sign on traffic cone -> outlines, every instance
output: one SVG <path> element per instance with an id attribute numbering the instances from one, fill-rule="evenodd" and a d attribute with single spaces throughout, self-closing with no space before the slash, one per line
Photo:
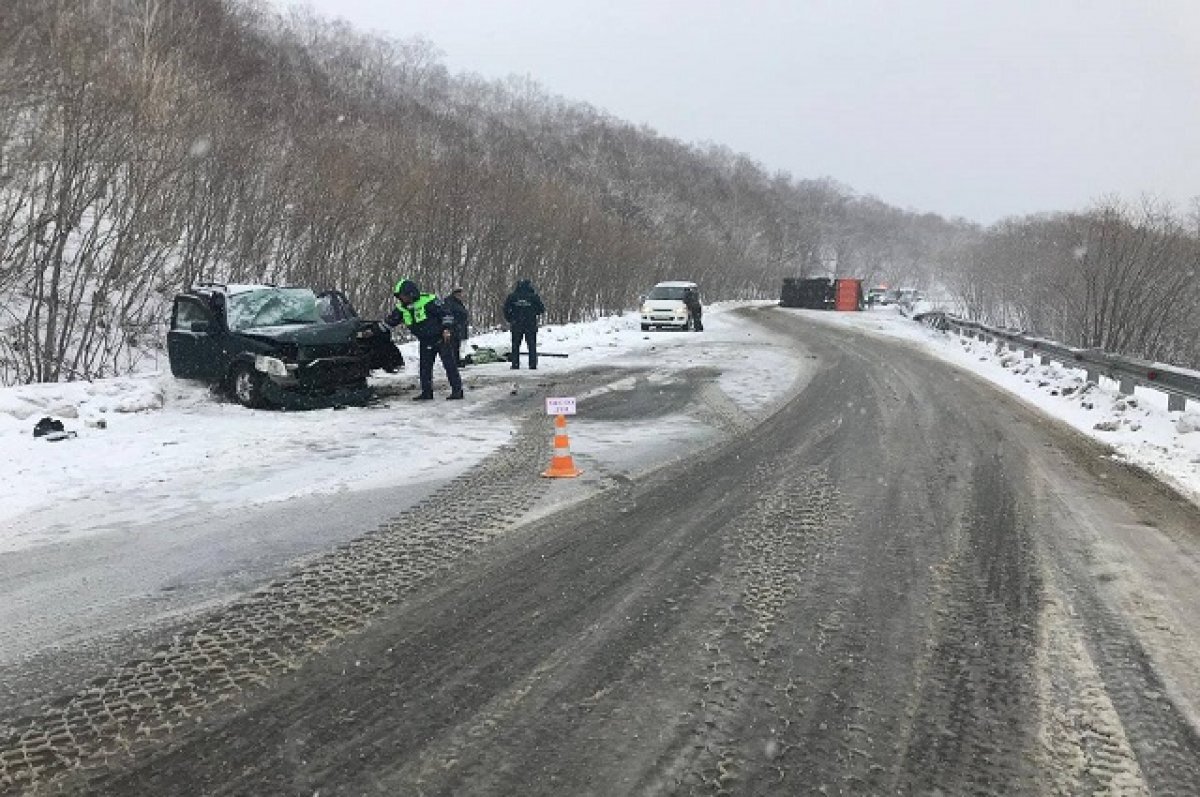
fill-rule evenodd
<path id="1" fill-rule="evenodd" d="M 575 465 L 571 456 L 568 437 L 566 431 L 566 417 L 562 414 L 558 414 L 555 419 L 554 454 L 549 468 L 541 474 L 545 477 L 558 478 L 570 478 L 579 476 L 581 472 Z"/>

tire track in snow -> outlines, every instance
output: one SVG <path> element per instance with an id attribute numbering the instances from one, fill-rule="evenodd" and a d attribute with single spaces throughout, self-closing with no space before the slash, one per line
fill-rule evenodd
<path id="1" fill-rule="evenodd" d="M 517 523 L 547 489 L 547 481 L 535 477 L 547 454 L 543 419 L 526 420 L 516 438 L 377 531 L 346 544 L 289 575 L 207 617 L 144 660 L 130 662 L 85 688 L 50 705 L 40 714 L 20 720 L 0 745 L 0 791 L 36 791 L 60 774 L 100 768 L 197 722 L 199 714 L 300 666 L 308 657 L 366 625 L 374 615 L 411 595 L 428 579 L 484 546 Z M 473 497 L 465 507 L 458 499 L 465 494 Z"/>

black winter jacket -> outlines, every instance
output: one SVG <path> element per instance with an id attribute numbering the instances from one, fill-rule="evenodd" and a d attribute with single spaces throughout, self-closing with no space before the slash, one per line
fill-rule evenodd
<path id="1" fill-rule="evenodd" d="M 505 320 L 514 328 L 523 329 L 532 329 L 538 327 L 538 317 L 545 312 L 544 306 L 536 291 L 527 280 L 521 280 L 517 285 L 515 289 L 506 299 L 503 310 Z"/>
<path id="2" fill-rule="evenodd" d="M 454 329 L 457 337 L 460 341 L 467 339 L 469 328 L 469 311 L 463 302 L 456 296 L 452 294 L 445 297 L 443 301 L 449 311 L 453 314 L 455 321 Z"/>

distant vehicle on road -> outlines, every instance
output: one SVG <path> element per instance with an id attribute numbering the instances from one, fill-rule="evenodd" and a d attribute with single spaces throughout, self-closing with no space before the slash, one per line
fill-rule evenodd
<path id="1" fill-rule="evenodd" d="M 396 349 L 389 339 L 383 348 L 374 338 L 382 336 L 373 323 L 361 320 L 341 293 L 322 302 L 310 288 L 263 285 L 231 285 L 204 283 L 175 296 L 168 339 L 170 370 L 175 377 L 209 381 L 227 390 L 244 407 L 272 406 L 298 409 L 364 403 L 371 396 L 366 379 L 382 348 Z"/>
<path id="2" fill-rule="evenodd" d="M 780 301 L 780 307 L 821 310 L 857 311 L 863 309 L 865 302 L 861 279 L 844 277 L 836 279 L 822 278 L 784 278 Z"/>
<path id="3" fill-rule="evenodd" d="M 920 290 L 910 287 L 891 289 L 882 286 L 878 286 L 868 291 L 867 300 L 868 304 L 877 304 L 884 306 L 895 304 L 901 304 L 910 305 L 924 298 L 924 294 Z"/>
<path id="4" fill-rule="evenodd" d="M 640 310 L 641 329 L 646 332 L 652 328 L 673 328 L 684 330 L 689 329 L 690 319 L 687 307 L 684 302 L 684 292 L 689 289 L 699 292 L 698 283 L 687 281 L 667 281 L 658 283 L 644 298 Z"/>
<path id="5" fill-rule="evenodd" d="M 784 278 L 782 287 L 780 303 L 781 307 L 812 309 L 833 309 L 836 297 L 834 280 L 826 278 L 810 278 L 806 279 L 792 278 Z"/>

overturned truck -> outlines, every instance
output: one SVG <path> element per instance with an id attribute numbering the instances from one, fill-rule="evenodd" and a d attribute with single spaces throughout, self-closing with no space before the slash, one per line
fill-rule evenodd
<path id="1" fill-rule="evenodd" d="M 784 278 L 780 302 L 780 306 L 796 308 L 830 310 L 861 310 L 864 302 L 861 279 L 845 279 L 811 278 L 807 279 Z"/>

